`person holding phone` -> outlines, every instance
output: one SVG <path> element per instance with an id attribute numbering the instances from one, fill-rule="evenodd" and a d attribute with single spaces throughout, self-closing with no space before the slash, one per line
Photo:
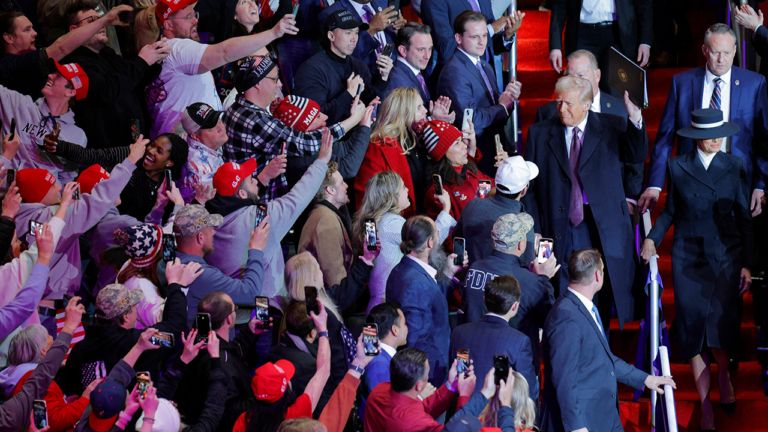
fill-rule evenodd
<path id="1" fill-rule="evenodd" d="M 366 323 L 376 324 L 378 328 L 380 354 L 374 357 L 366 368 L 366 372 L 363 378 L 363 385 L 361 389 L 364 402 L 374 388 L 381 383 L 390 381 L 390 363 L 399 348 L 407 343 L 408 328 L 405 316 L 398 303 L 392 302 L 385 302 L 372 308 L 366 319 Z M 421 393 L 424 398 L 424 393 Z"/>

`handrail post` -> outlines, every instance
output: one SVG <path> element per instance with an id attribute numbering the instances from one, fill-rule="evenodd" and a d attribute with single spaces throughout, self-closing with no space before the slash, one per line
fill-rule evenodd
<path id="1" fill-rule="evenodd" d="M 649 262 L 651 276 L 650 293 L 650 337 L 651 341 L 650 354 L 650 371 L 651 375 L 656 376 L 654 365 L 659 348 L 659 297 L 658 266 L 657 259 L 654 255 Z M 646 211 L 643 216 L 644 227 L 646 236 L 649 234 L 651 227 L 650 211 Z M 655 413 L 657 398 L 657 393 L 651 390 L 651 412 Z M 655 420 L 655 415 L 652 415 L 652 427 L 656 427 Z"/>
<path id="2" fill-rule="evenodd" d="M 674 403 L 674 390 L 671 385 L 665 384 L 663 389 L 664 391 L 664 398 L 667 416 L 667 432 L 678 432 L 675 404 Z M 662 376 L 672 376 L 668 355 L 667 347 L 661 346 L 659 349 Z M 652 394 L 656 394 L 655 390 Z"/>
<path id="3" fill-rule="evenodd" d="M 519 115 L 519 104 L 516 99 L 513 113 L 512 114 L 513 139 L 515 149 L 519 154 L 521 150 L 519 140 L 519 131 L 520 129 L 518 113 Z M 509 63 L 508 63 L 510 75 L 516 79 L 518 78 L 517 69 L 518 60 L 517 57 L 518 39 L 516 36 L 514 42 L 509 54 Z M 511 15 L 517 11 L 517 0 L 511 0 L 509 8 L 509 14 Z"/>

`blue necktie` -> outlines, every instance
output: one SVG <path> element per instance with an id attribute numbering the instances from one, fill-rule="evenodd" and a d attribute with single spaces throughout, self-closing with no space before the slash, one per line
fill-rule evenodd
<path id="1" fill-rule="evenodd" d="M 480 73 L 489 92 L 492 104 L 495 104 L 496 102 L 493 89 L 490 82 L 489 78 L 485 72 L 480 60 L 478 60 L 475 64 Z"/>
<path id="2" fill-rule="evenodd" d="M 596 306 L 593 303 L 592 310 L 596 318 L 597 324 L 597 325 L 603 337 L 606 341 L 607 343 L 607 340 L 602 323 L 600 315 Z"/>
<path id="3" fill-rule="evenodd" d="M 721 77 L 716 77 L 713 81 L 715 87 L 712 93 L 710 104 L 710 107 L 716 109 L 721 110 L 721 92 L 720 85 L 722 81 Z"/>

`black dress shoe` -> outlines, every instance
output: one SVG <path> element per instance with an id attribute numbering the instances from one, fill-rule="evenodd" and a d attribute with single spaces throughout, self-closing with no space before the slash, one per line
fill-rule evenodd
<path id="1" fill-rule="evenodd" d="M 732 401 L 734 402 L 726 403 L 721 403 L 721 407 L 726 414 L 731 415 L 735 412 L 737 405 L 737 400 Z"/>

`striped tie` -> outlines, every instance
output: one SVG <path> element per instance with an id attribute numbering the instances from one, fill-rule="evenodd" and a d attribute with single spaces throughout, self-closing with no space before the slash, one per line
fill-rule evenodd
<path id="1" fill-rule="evenodd" d="M 721 92 L 720 85 L 723 80 L 719 77 L 715 77 L 713 81 L 715 85 L 711 98 L 710 104 L 710 108 L 721 110 Z"/>
<path id="2" fill-rule="evenodd" d="M 482 77 L 490 96 L 492 105 L 496 103 L 495 96 L 491 83 L 488 76 L 484 70 L 484 68 L 479 59 L 475 64 Z"/>

